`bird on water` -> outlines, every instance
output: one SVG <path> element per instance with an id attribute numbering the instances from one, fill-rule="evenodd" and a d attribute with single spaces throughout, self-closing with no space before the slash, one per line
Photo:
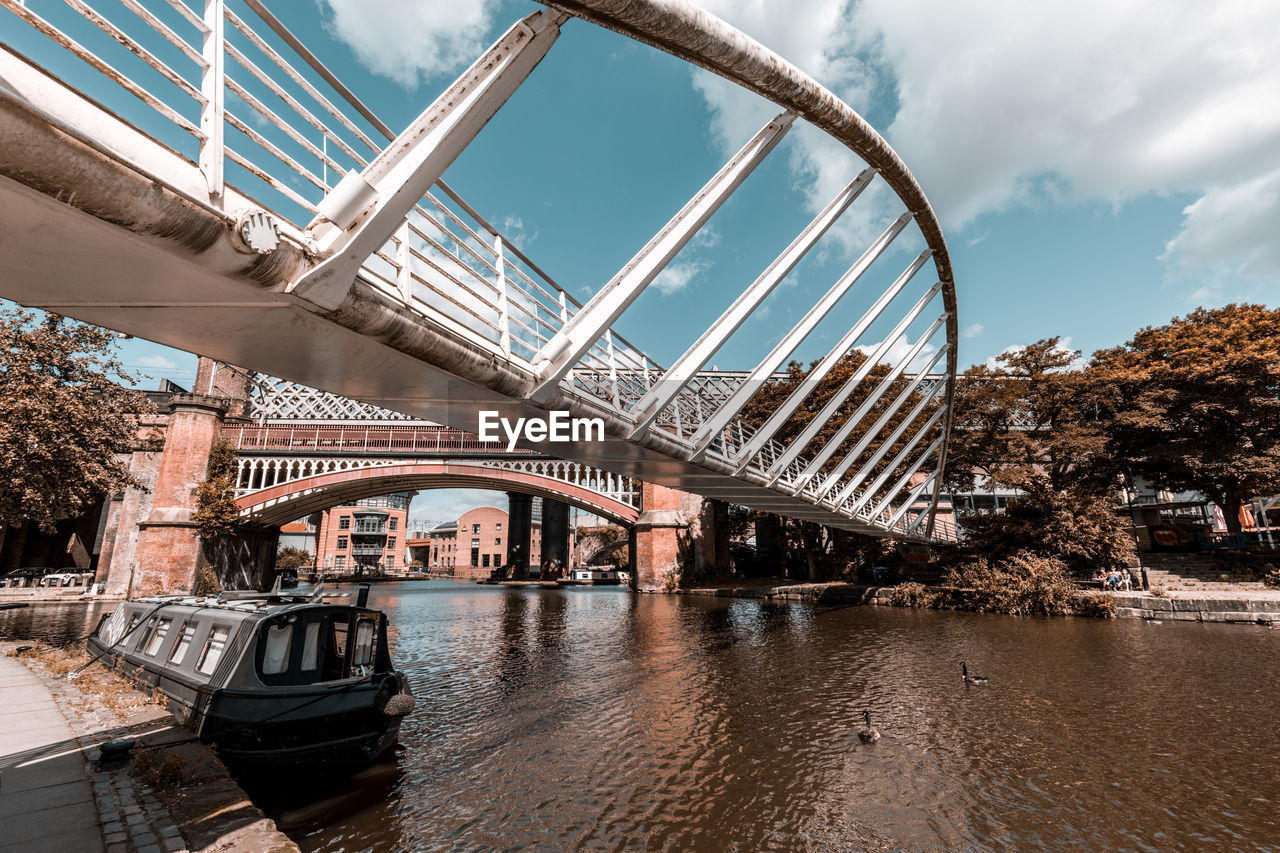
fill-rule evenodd
<path id="1" fill-rule="evenodd" d="M 988 684 L 988 678 L 978 675 L 970 675 L 967 669 L 966 663 L 961 661 L 963 681 L 968 684 L 983 685 Z"/>
<path id="2" fill-rule="evenodd" d="M 870 743 L 880 739 L 880 734 L 875 728 L 871 726 L 869 711 L 865 710 L 863 713 L 865 725 L 857 730 L 857 734 L 860 740 L 865 743 Z"/>

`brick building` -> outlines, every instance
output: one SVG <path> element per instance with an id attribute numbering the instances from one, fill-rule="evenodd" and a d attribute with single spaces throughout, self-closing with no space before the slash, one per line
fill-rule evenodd
<path id="1" fill-rule="evenodd" d="M 359 500 L 353 504 L 336 507 L 323 511 L 315 528 L 315 567 L 327 575 L 397 574 L 407 571 L 405 558 L 409 504 L 414 492 L 402 492 L 389 495 Z"/>
<path id="2" fill-rule="evenodd" d="M 494 507 L 480 507 L 466 512 L 455 521 L 442 523 L 431 530 L 419 534 L 408 541 L 410 559 L 419 562 L 429 571 L 460 577 L 488 578 L 493 569 L 504 566 L 507 561 L 508 536 L 511 531 L 508 512 Z M 539 564 L 541 553 L 541 524 L 535 518 L 531 529 L 530 562 L 535 565 Z"/>

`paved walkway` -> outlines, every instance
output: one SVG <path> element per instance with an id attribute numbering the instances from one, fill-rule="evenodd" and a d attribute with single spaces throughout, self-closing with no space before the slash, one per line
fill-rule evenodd
<path id="1" fill-rule="evenodd" d="M 43 682 L 22 663 L 7 656 L 0 656 L 0 777 L 0 853 L 65 853 L 99 853 L 104 849 L 97 810 L 84 759 L 74 733 Z"/>

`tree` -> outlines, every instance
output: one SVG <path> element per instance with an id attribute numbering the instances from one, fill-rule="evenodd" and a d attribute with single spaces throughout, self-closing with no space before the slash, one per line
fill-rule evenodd
<path id="1" fill-rule="evenodd" d="M 200 537 L 204 542 L 214 546 L 233 538 L 241 532 L 243 528 L 235 498 L 237 470 L 235 449 L 227 440 L 218 437 L 212 446 L 207 467 L 207 478 L 198 486 L 196 496 L 196 509 L 192 515 L 192 521 L 196 524 Z"/>
<path id="2" fill-rule="evenodd" d="M 947 486 L 954 491 L 971 491 L 980 479 L 996 486 L 1030 492 L 1037 490 L 1060 492 L 1072 488 L 1101 493 L 1109 491 L 1116 476 L 1106 452 L 1107 435 L 1100 422 L 1093 375 L 1074 368 L 1081 353 L 1065 349 L 1057 336 L 997 356 L 995 368 L 977 364 L 968 369 L 957 384 L 952 435 L 948 453 Z"/>
<path id="3" fill-rule="evenodd" d="M 41 316 L 15 307 L 0 311 L 0 524 L 13 528 L 30 521 L 50 532 L 59 520 L 78 516 L 103 497 L 129 487 L 142 488 L 129 474 L 127 458 L 118 455 L 129 451 L 136 437 L 138 415 L 150 409 L 143 395 L 121 386 L 138 378 L 125 372 L 115 353 L 115 333 L 51 314 Z"/>
<path id="4" fill-rule="evenodd" d="M 296 547 L 288 546 L 280 549 L 277 553 L 275 566 L 277 570 L 295 570 L 312 567 L 313 562 L 313 555 L 306 550 Z"/>
<path id="5" fill-rule="evenodd" d="M 964 492 L 981 483 L 1016 490 L 1019 494 L 1004 513 L 965 518 L 968 547 L 994 564 L 1024 552 L 1060 560 L 1077 568 L 1124 565 L 1134 549 L 1131 537 L 1115 507 L 1117 468 L 1107 452 L 1107 438 L 1094 374 L 1074 368 L 1081 353 L 1063 348 L 1057 336 L 997 356 L 995 367 L 973 365 L 958 382 L 946 481 L 950 490 Z"/>
<path id="6" fill-rule="evenodd" d="M 1168 489 L 1199 491 L 1222 507 L 1229 532 L 1240 533 L 1239 509 L 1250 496 L 1280 493 L 1280 310 L 1259 305 L 1233 304 L 1217 309 L 1198 309 L 1161 327 L 1145 327 L 1123 346 L 1096 352 L 1091 368 L 1108 392 L 1106 398 L 1112 416 L 1108 431 L 1113 453 L 1127 461 L 1133 471 Z"/>

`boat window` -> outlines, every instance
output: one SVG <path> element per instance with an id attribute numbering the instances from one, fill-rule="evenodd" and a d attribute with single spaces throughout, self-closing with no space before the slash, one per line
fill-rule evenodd
<path id="1" fill-rule="evenodd" d="M 346 653 L 349 625 L 346 619 L 341 617 L 331 617 L 329 623 L 331 627 L 329 633 L 329 641 L 325 650 L 323 671 L 320 680 L 325 681 L 342 679 L 348 677 L 346 665 Z"/>
<path id="2" fill-rule="evenodd" d="M 293 626 L 287 623 L 273 625 L 269 627 L 266 634 L 262 665 L 262 673 L 270 675 L 284 672 L 288 669 L 289 655 Z"/>
<path id="3" fill-rule="evenodd" d="M 375 620 L 361 617 L 357 622 L 354 648 L 353 652 L 352 675 L 369 675 L 372 671 L 372 660 L 374 645 L 374 638 Z"/>
<path id="4" fill-rule="evenodd" d="M 212 673 L 220 659 L 225 648 L 230 630 L 229 626 L 214 626 L 210 632 L 196 666 L 197 671 L 204 673 Z"/>
<path id="5" fill-rule="evenodd" d="M 110 644 L 113 646 L 122 644 L 127 639 L 134 636 L 133 632 L 141 620 L 143 614 L 139 613 L 134 613 L 130 619 L 127 626 L 116 635 Z"/>
<path id="6" fill-rule="evenodd" d="M 153 656 L 157 654 L 161 648 L 172 624 L 172 618 L 161 618 L 151 635 L 145 650 L 145 654 L 149 656 Z"/>
<path id="7" fill-rule="evenodd" d="M 304 639 L 299 669 L 303 672 L 314 672 L 319 666 L 319 642 L 321 622 L 309 622 L 304 628 Z"/>
<path id="8" fill-rule="evenodd" d="M 142 630 L 135 633 L 134 638 L 135 644 L 134 646 L 135 650 L 141 650 L 147 647 L 151 635 L 156 625 L 157 617 L 153 616 L 148 619 L 146 624 Z"/>
<path id="9" fill-rule="evenodd" d="M 176 643 L 170 655 L 169 660 L 174 666 L 180 665 L 185 657 L 185 655 L 193 640 L 196 628 L 195 624 L 191 622 L 186 622 L 182 627 Z"/>
<path id="10" fill-rule="evenodd" d="M 103 644 L 108 647 L 115 645 L 123 633 L 127 616 L 127 608 L 122 604 L 115 610 L 99 628 L 99 637 Z"/>

